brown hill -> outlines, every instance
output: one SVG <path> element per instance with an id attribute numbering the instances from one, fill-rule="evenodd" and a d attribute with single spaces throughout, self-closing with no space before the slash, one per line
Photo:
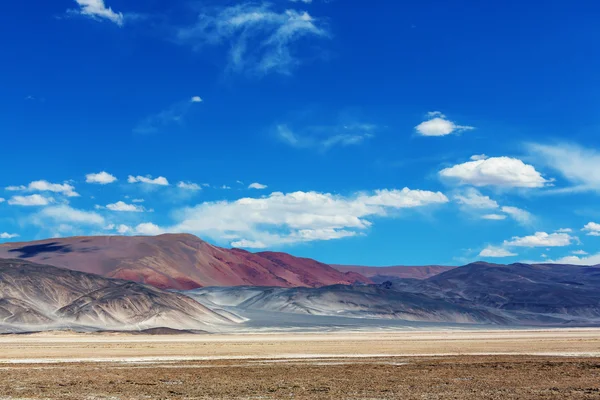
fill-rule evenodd
<path id="1" fill-rule="evenodd" d="M 53 239 L 32 242 L 0 244 L 0 258 L 17 258 L 107 277 L 146 283 L 164 289 L 191 289 L 207 286 L 233 286 L 244 285 L 290 287 L 317 287 L 335 284 L 367 283 L 371 280 L 355 273 L 345 273 L 311 259 L 295 257 L 288 254 L 271 252 L 253 253 L 238 249 L 226 249 L 211 245 L 192 235 L 182 234 L 167 234 L 153 237 L 143 236 L 132 237 L 112 236 L 77 237 Z"/>
<path id="2" fill-rule="evenodd" d="M 342 272 L 349 273 L 356 273 L 378 282 L 391 278 L 414 279 L 423 280 L 450 270 L 457 267 L 431 265 L 425 266 L 402 266 L 380 267 L 354 266 L 332 265 L 332 267 Z"/>

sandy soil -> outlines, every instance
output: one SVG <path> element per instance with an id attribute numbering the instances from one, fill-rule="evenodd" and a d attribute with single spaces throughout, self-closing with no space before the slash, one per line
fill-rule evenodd
<path id="1" fill-rule="evenodd" d="M 113 334 L 54 334 L 14 335 L 0 337 L 0 400 L 27 399 L 112 400 L 166 399 L 437 399 L 600 399 L 600 329 L 578 329 L 573 330 L 519 331 L 474 331 L 371 333 L 146 336 Z"/>
<path id="2" fill-rule="evenodd" d="M 343 333 L 301 334 L 190 335 L 151 336 L 116 334 L 89 334 L 45 333 L 29 335 L 14 335 L 0 336 L 0 363 L 7 362 L 107 361 L 149 361 L 172 360 L 182 361 L 222 359 L 271 358 L 287 358 L 335 356 L 354 357 L 437 355 L 456 355 L 471 354 L 476 355 L 497 354 L 600 356 L 600 329 L 584 329 L 562 330 L 558 329 L 539 331 L 462 331 Z"/>

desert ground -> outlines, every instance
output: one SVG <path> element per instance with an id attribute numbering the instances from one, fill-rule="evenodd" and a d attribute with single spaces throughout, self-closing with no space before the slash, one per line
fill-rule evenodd
<path id="1" fill-rule="evenodd" d="M 7 335 L 0 337 L 0 399 L 253 399 L 308 398 L 337 399 L 526 399 L 533 398 L 556 399 L 600 399 L 600 329 L 546 330 L 460 331 L 454 330 L 395 332 L 255 334 L 235 335 L 154 335 L 51 333 L 24 335 Z"/>

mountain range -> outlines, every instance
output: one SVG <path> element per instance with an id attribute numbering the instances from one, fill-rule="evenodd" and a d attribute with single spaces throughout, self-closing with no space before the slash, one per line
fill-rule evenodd
<path id="1" fill-rule="evenodd" d="M 104 278 L 97 275 L 37 264 L 22 260 L 0 259 L 0 324 L 18 330 L 43 330 L 63 328 L 67 327 L 72 328 L 110 330 L 140 330 L 164 327 L 193 330 L 218 330 L 222 326 L 232 325 L 239 322 L 227 315 L 220 315 L 188 297 L 181 294 L 163 291 L 151 286 L 128 281 Z"/>
<path id="2" fill-rule="evenodd" d="M 600 326 L 600 267 L 550 264 L 518 264 L 504 265 L 479 262 L 459 267 L 424 266 L 384 268 L 333 266 L 283 253 L 266 252 L 256 253 L 213 246 L 192 235 L 161 235 L 154 237 L 79 237 L 0 245 L 0 332 L 9 332 L 68 328 L 82 330 L 142 330 L 163 328 L 212 332 L 287 329 L 351 329 L 414 326 L 418 324 L 466 324 L 506 326 Z"/>
<path id="3" fill-rule="evenodd" d="M 252 253 L 239 249 L 227 249 L 211 245 L 195 236 L 184 234 L 166 234 L 152 237 L 146 236 L 127 237 L 123 236 L 100 236 L 61 238 L 23 243 L 10 243 L 0 244 L 0 258 L 17 258 L 94 274 L 109 278 L 130 280 L 164 289 L 191 289 L 208 286 L 236 286 L 243 285 L 293 287 L 316 287 L 336 284 L 371 283 L 368 278 L 353 272 L 342 272 L 330 266 L 311 259 L 295 257 L 285 253 L 268 252 Z"/>

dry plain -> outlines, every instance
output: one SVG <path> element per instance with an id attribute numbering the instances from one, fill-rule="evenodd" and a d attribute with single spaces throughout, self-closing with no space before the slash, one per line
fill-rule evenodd
<path id="1" fill-rule="evenodd" d="M 460 331 L 454 330 L 392 332 L 255 334 L 233 335 L 151 335 L 50 333 L 26 335 L 8 335 L 0 337 L 0 399 L 205 399 L 214 398 L 257 399 L 261 398 L 386 399 L 390 398 L 417 399 L 455 399 L 600 398 L 600 330 L 596 329 L 543 330 Z"/>

